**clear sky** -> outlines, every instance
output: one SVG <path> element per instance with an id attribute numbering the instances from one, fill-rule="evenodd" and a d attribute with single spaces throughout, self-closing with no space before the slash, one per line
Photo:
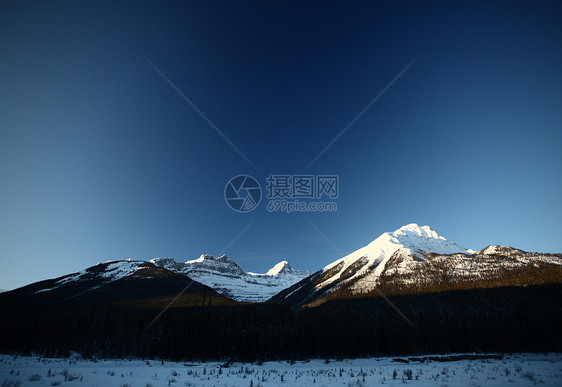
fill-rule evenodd
<path id="1" fill-rule="evenodd" d="M 279 260 L 288 260 L 294 268 L 315 270 L 367 244 L 382 233 L 412 222 L 429 225 L 438 233 L 466 247 L 479 250 L 489 244 L 505 244 L 532 251 L 562 252 L 562 3 L 558 1 L 298 2 L 49 2 L 3 1 L 0 6 L 0 288 L 6 289 L 84 269 L 101 261 L 124 258 L 147 259 L 163 256 L 182 261 L 224 251 L 246 271 L 265 272 Z M 268 213 L 265 197 L 257 208 L 247 213 L 234 212 L 224 201 L 224 187 L 231 177 L 242 174 L 252 175 L 265 188 L 268 174 L 322 174 L 339 176 L 337 212 Z M 307 169 L 307 165 L 413 60 L 413 64 Z M 253 168 L 180 94 L 180 90 L 257 168 Z M 175 91 L 150 62 L 176 86 Z"/>

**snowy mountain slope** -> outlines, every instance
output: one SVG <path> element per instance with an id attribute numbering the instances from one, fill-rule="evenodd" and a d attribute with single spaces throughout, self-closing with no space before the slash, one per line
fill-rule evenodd
<path id="1" fill-rule="evenodd" d="M 432 252 L 441 254 L 466 253 L 467 249 L 452 242 L 447 241 L 444 237 L 440 236 L 428 226 L 421 227 L 416 224 L 408 224 L 391 233 L 387 232 L 383 234 L 368 245 L 326 266 L 321 272 L 327 272 L 334 268 L 339 267 L 337 271 L 316 286 L 322 288 L 336 281 L 353 282 L 367 274 L 371 275 L 361 284 L 368 288 L 373 280 L 380 276 L 391 256 L 400 249 L 408 249 L 415 253 Z"/>
<path id="2" fill-rule="evenodd" d="M 87 292 L 127 278 L 138 277 L 144 278 L 178 276 L 192 280 L 209 287 L 221 295 L 236 301 L 249 302 L 263 302 L 268 300 L 293 305 L 302 305 L 329 297 L 351 296 L 383 291 L 387 294 L 401 294 L 473 287 L 514 286 L 551 282 L 562 282 L 562 255 L 533 253 L 505 246 L 490 245 L 479 251 L 467 249 L 440 236 L 428 226 L 421 227 L 416 224 L 409 224 L 391 232 L 385 233 L 364 247 L 328 265 L 314 274 L 295 270 L 285 261 L 281 261 L 264 274 L 246 272 L 226 255 L 216 258 L 210 255 L 202 255 L 197 259 L 180 263 L 171 258 L 157 258 L 150 261 L 121 260 L 101 263 L 80 272 L 30 285 L 25 289 L 38 293 L 46 293 L 63 287 L 75 289 L 76 293 Z"/>
<path id="3" fill-rule="evenodd" d="M 201 255 L 198 259 L 180 263 L 170 258 L 159 258 L 149 261 L 155 265 L 189 277 L 212 288 L 221 294 L 237 301 L 250 302 L 262 302 L 267 300 L 284 289 L 291 286 L 310 275 L 310 273 L 294 270 L 285 260 L 277 264 L 265 274 L 246 273 L 233 261 L 225 255 L 217 258 L 210 255 Z"/>
<path id="4" fill-rule="evenodd" d="M 84 284 L 90 283 L 95 284 L 91 286 L 99 287 L 106 283 L 116 281 L 131 275 L 140 270 L 146 269 L 151 265 L 143 261 L 124 260 L 116 261 L 101 262 L 94 266 L 76 273 L 71 274 L 52 280 L 47 280 L 52 282 L 51 286 L 45 287 L 36 291 L 38 293 L 47 292 L 58 288 L 64 285 L 80 282 Z"/>
<path id="5" fill-rule="evenodd" d="M 79 272 L 57 278 L 41 281 L 1 294 L 3 308 L 10 310 L 40 310 L 56 304 L 64 311 L 68 308 L 80 310 L 85 303 L 91 303 L 99 305 L 107 305 L 119 303 L 140 308 L 163 308 L 174 299 L 175 305 L 189 306 L 216 305 L 234 305 L 235 303 L 207 286 L 191 279 L 186 276 L 156 266 L 150 262 L 129 260 L 103 262 Z"/>
<path id="6" fill-rule="evenodd" d="M 526 280 L 538 281 L 529 277 L 531 268 L 540 269 L 555 267 L 546 278 L 556 277 L 562 282 L 562 255 L 529 253 L 514 248 L 501 246 L 490 246 L 478 252 L 467 249 L 440 236 L 428 226 L 421 227 L 416 224 L 409 224 L 391 232 L 385 233 L 366 246 L 326 266 L 318 272 L 273 297 L 271 301 L 289 304 L 295 306 L 306 304 L 328 297 L 350 296 L 383 291 L 393 293 L 408 293 L 471 287 L 466 284 L 478 282 L 478 286 L 491 286 L 495 284 L 519 284 Z"/>
<path id="7" fill-rule="evenodd" d="M 180 263 L 171 258 L 157 258 L 150 261 L 126 260 L 104 262 L 76 273 L 71 274 L 52 280 L 42 281 L 40 286 L 34 286 L 34 292 L 41 293 L 52 291 L 65 286 L 78 286 L 89 291 L 110 283 L 134 276 L 150 277 L 147 272 L 159 271 L 158 276 L 171 275 L 186 277 L 211 288 L 220 294 L 236 301 L 247 302 L 262 302 L 267 300 L 284 289 L 309 276 L 310 272 L 303 272 L 295 270 L 285 261 L 279 262 L 265 274 L 246 273 L 232 260 L 225 255 L 217 258 L 210 255 L 202 255 L 197 259 Z"/>

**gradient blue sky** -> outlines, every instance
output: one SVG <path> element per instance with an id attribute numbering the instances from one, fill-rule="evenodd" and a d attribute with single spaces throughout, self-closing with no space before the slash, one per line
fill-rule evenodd
<path id="1" fill-rule="evenodd" d="M 247 271 L 264 272 L 283 258 L 299 269 L 316 270 L 341 256 L 306 222 L 310 220 L 345 254 L 361 247 L 382 233 L 412 222 L 429 225 L 438 233 L 469 248 L 479 249 L 494 242 L 533 251 L 562 252 L 562 206 L 562 4 L 556 1 L 498 2 L 171 2 L 45 2 L 3 1 L 0 8 L 0 288 L 9 289 L 82 269 L 101 261 L 123 258 L 144 259 L 165 256 L 181 261 L 198 257 L 202 253 L 218 254 L 251 221 L 255 222 L 226 252 Z M 294 214 L 268 213 L 263 202 L 255 211 L 243 214 L 232 211 L 223 200 L 224 185 L 233 175 L 251 174 L 264 185 L 268 173 L 297 174 L 415 57 L 417 61 L 306 173 L 340 175 L 340 194 L 336 213 Z M 258 167 L 254 170 L 151 68 L 146 59 L 158 66 Z"/>

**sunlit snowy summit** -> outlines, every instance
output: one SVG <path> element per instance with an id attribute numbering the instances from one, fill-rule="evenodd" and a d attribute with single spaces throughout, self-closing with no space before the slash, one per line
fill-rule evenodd
<path id="1" fill-rule="evenodd" d="M 265 301 L 286 288 L 309 276 L 311 272 L 294 270 L 286 261 L 281 261 L 264 274 L 245 272 L 235 262 L 225 255 L 216 258 L 211 255 L 204 254 L 197 259 L 188 261 L 184 263 L 179 263 L 170 258 L 159 258 L 149 261 L 157 266 L 185 275 L 192 279 L 210 287 L 221 294 L 237 301 L 254 302 L 261 302 Z"/>
<path id="2" fill-rule="evenodd" d="M 432 291 L 452 290 L 462 284 L 471 283 L 470 287 L 485 287 L 502 286 L 507 284 L 520 285 L 522 281 L 528 280 L 537 281 L 536 273 L 529 273 L 530 268 L 539 268 L 562 264 L 561 255 L 532 253 L 506 246 L 489 246 L 479 251 L 468 249 L 441 236 L 428 226 L 420 226 L 412 222 L 392 232 L 384 233 L 367 245 L 329 264 L 319 271 L 275 296 L 272 301 L 296 306 L 322 302 L 326 299 L 344 298 L 357 295 L 380 294 L 382 289 L 389 294 L 409 294 Z M 527 270 L 528 277 L 517 274 L 518 270 Z"/>

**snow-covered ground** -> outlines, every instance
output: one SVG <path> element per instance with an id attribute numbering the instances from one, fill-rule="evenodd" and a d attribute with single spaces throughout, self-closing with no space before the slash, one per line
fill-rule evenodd
<path id="1" fill-rule="evenodd" d="M 109 360 L 95 362 L 75 359 L 52 359 L 33 357 L 15 357 L 11 355 L 0 355 L 0 381 L 3 386 L 155 386 L 284 386 L 376 386 L 381 385 L 396 386 L 407 384 L 414 386 L 529 386 L 537 385 L 552 386 L 562 386 L 562 354 L 517 354 L 506 356 L 502 360 L 493 359 L 465 360 L 446 362 L 433 361 L 402 363 L 389 358 L 377 358 L 334 361 L 316 360 L 291 364 L 287 362 L 243 363 L 233 363 L 227 368 L 216 362 L 192 363 L 135 360 L 131 361 Z"/>

